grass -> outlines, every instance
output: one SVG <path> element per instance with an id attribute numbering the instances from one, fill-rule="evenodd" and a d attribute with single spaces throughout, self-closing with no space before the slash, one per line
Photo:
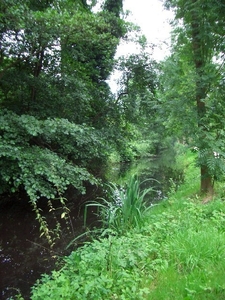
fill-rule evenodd
<path id="1" fill-rule="evenodd" d="M 198 171 L 194 166 L 192 154 L 188 153 L 182 161 L 186 170 L 186 181 L 176 192 L 171 191 L 168 199 L 153 207 L 144 215 L 142 226 L 129 228 L 120 235 L 111 235 L 107 237 L 100 237 L 71 253 L 71 255 L 65 258 L 65 263 L 61 269 L 43 277 L 32 289 L 32 299 L 66 299 L 99 300 L 103 299 L 134 300 L 144 299 L 151 300 L 208 300 L 220 300 L 225 299 L 225 205 L 219 194 L 213 201 L 203 205 L 198 195 L 199 184 Z M 223 191 L 221 183 L 219 191 Z"/>

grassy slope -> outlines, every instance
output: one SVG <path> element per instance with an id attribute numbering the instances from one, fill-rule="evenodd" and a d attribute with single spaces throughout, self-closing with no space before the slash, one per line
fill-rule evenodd
<path id="1" fill-rule="evenodd" d="M 138 230 L 133 230 L 120 237 L 113 236 L 96 240 L 74 252 L 67 258 L 65 266 L 59 271 L 54 271 L 51 277 L 45 276 L 41 284 L 34 288 L 32 299 L 74 299 L 78 300 L 123 299 L 129 300 L 148 299 L 176 300 L 185 299 L 225 299 L 225 205 L 221 199 L 216 199 L 212 202 L 203 205 L 197 195 L 199 187 L 198 171 L 192 163 L 194 157 L 190 154 L 185 156 L 186 172 L 186 180 L 176 193 L 171 193 L 169 199 L 152 208 L 146 217 L 145 226 Z"/>

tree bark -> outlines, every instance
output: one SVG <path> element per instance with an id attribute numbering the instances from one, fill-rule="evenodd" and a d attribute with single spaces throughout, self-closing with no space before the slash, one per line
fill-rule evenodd
<path id="1" fill-rule="evenodd" d="M 213 183 L 212 176 L 211 177 L 208 173 L 208 167 L 204 165 L 202 165 L 201 168 L 201 185 L 200 190 L 201 188 L 201 194 L 207 195 L 207 197 L 212 197 L 214 193 Z"/>
<path id="2" fill-rule="evenodd" d="M 36 55 L 37 61 L 34 66 L 34 70 L 33 75 L 34 78 L 38 78 L 40 74 L 42 69 L 42 65 L 44 58 L 44 51 L 42 48 Z M 32 85 L 31 88 L 31 103 L 37 102 L 36 101 L 37 89 L 35 85 Z"/>
<path id="3" fill-rule="evenodd" d="M 191 23 L 191 31 L 192 43 L 193 59 L 195 67 L 196 76 L 195 85 L 196 89 L 195 100 L 196 102 L 198 126 L 200 134 L 200 140 L 201 138 L 199 149 L 200 151 L 204 149 L 204 142 L 206 138 L 206 130 L 204 124 L 204 118 L 206 114 L 206 109 L 205 100 L 207 95 L 208 87 L 208 82 L 206 82 L 205 78 L 207 74 L 205 74 L 205 68 L 208 58 L 206 54 L 208 51 L 204 51 L 204 47 L 206 47 L 202 32 L 203 28 L 202 27 L 202 17 L 200 14 L 200 9 L 202 9 L 198 7 L 198 0 L 192 0 Z M 202 164 L 200 167 L 201 179 L 201 193 L 209 195 L 213 195 L 213 179 L 206 164 Z M 201 148 L 201 143 L 203 145 Z"/>

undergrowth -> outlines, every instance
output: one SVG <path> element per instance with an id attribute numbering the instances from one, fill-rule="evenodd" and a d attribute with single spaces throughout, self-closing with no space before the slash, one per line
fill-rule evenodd
<path id="1" fill-rule="evenodd" d="M 135 227 L 126 231 L 121 235 L 103 235 L 73 252 L 64 260 L 64 264 L 60 270 L 53 271 L 51 275 L 44 275 L 32 289 L 31 300 L 44 299 L 54 299 L 99 300 L 104 299 L 132 300 L 147 299 L 151 300 L 210 299 L 225 299 L 225 206 L 223 201 L 219 198 L 207 204 L 202 204 L 197 193 L 198 187 L 196 180 L 198 172 L 190 158 L 186 171 L 186 180 L 176 193 L 171 192 L 168 199 L 152 207 L 145 216 L 143 227 Z"/>

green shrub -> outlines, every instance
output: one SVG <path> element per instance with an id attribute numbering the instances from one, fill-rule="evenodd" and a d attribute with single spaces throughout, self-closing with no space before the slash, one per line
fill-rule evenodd
<path id="1" fill-rule="evenodd" d="M 154 272 L 163 263 L 159 255 L 159 245 L 148 238 L 150 237 L 137 233 L 129 233 L 125 236 L 117 237 L 116 236 L 93 241 L 80 248 L 65 259 L 65 266 L 59 271 L 54 271 L 51 276 L 45 275 L 42 278 L 32 289 L 32 299 L 67 299 L 87 300 L 108 299 L 143 299 L 148 293 L 146 286 L 151 279 Z M 154 264 L 151 263 L 154 259 Z"/>

